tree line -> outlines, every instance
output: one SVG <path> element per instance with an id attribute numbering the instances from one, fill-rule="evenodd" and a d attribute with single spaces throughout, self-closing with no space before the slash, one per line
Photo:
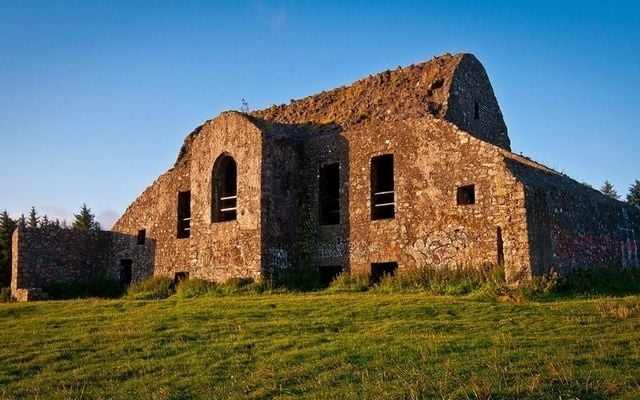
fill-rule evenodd
<path id="1" fill-rule="evenodd" d="M 4 287 L 9 286 L 10 282 L 11 266 L 11 250 L 12 234 L 16 228 L 70 229 L 82 231 L 99 231 L 101 228 L 90 208 L 84 202 L 78 214 L 74 214 L 74 218 L 70 226 L 65 220 L 52 219 L 45 214 L 40 216 L 35 207 L 31 207 L 26 217 L 23 213 L 16 219 L 12 219 L 5 209 L 0 214 L 0 287 Z"/>
<path id="2" fill-rule="evenodd" d="M 626 201 L 630 206 L 640 207 L 640 180 L 636 179 L 634 183 L 630 187 L 628 193 L 626 197 Z M 621 196 L 619 195 L 617 191 L 611 183 L 606 179 L 600 190 L 604 194 L 612 198 L 617 200 L 621 200 Z"/>

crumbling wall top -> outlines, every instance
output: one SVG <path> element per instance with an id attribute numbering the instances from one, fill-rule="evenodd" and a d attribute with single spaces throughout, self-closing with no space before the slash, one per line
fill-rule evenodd
<path id="1" fill-rule="evenodd" d="M 290 104 L 275 105 L 267 109 L 253 112 L 252 115 L 264 119 L 287 124 L 298 124 L 308 122 L 324 124 L 336 122 L 345 128 L 368 120 L 376 120 L 385 121 L 410 117 L 422 117 L 428 115 L 443 118 L 446 112 L 448 92 L 455 69 L 466 54 L 453 55 L 447 54 L 433 59 L 427 62 L 385 71 L 357 81 L 350 85 L 323 92 L 298 100 L 292 100 Z"/>
<path id="2" fill-rule="evenodd" d="M 269 121 L 285 124 L 336 124 L 346 131 L 364 123 L 388 122 L 415 118 L 436 118 L 450 121 L 481 139 L 509 149 L 509 141 L 506 127 L 484 68 L 472 54 L 463 54 L 454 55 L 446 54 L 432 59 L 427 62 L 386 71 L 357 81 L 352 84 L 284 104 L 253 112 L 253 116 Z"/>

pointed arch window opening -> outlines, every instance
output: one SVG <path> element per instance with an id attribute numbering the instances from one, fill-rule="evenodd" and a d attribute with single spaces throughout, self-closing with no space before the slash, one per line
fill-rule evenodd
<path id="1" fill-rule="evenodd" d="M 230 221 L 237 219 L 237 165 L 234 159 L 229 154 L 224 154 L 219 157 L 214 166 L 212 173 L 212 223 Z"/>

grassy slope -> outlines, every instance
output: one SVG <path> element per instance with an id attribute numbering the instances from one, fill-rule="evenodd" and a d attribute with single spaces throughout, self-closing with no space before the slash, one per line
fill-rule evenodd
<path id="1" fill-rule="evenodd" d="M 92 300 L 0 305 L 0 398 L 279 398 L 306 396 L 310 398 L 525 398 L 640 398 L 640 297 L 516 304 L 447 297 L 429 297 L 423 294 L 361 294 L 303 294 L 207 297 L 190 300 L 171 299 L 162 301 Z"/>

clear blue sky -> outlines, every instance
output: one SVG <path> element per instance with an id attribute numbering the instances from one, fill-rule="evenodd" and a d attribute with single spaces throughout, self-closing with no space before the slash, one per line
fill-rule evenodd
<path id="1" fill-rule="evenodd" d="M 640 1 L 418 1 L 399 4 L 368 1 L 277 2 L 265 1 L 57 1 L 0 0 L 0 206 L 13 214 L 26 213 L 31 205 L 53 216 L 68 216 L 86 202 L 107 227 L 156 177 L 172 166 L 186 133 L 224 110 L 239 108 L 242 97 L 255 110 L 349 83 L 372 73 L 425 60 L 443 53 L 473 52 L 486 67 L 507 122 L 513 149 L 598 188 L 607 177 L 623 195 L 634 180 L 640 178 L 640 137 L 638 128 L 640 111 Z"/>

